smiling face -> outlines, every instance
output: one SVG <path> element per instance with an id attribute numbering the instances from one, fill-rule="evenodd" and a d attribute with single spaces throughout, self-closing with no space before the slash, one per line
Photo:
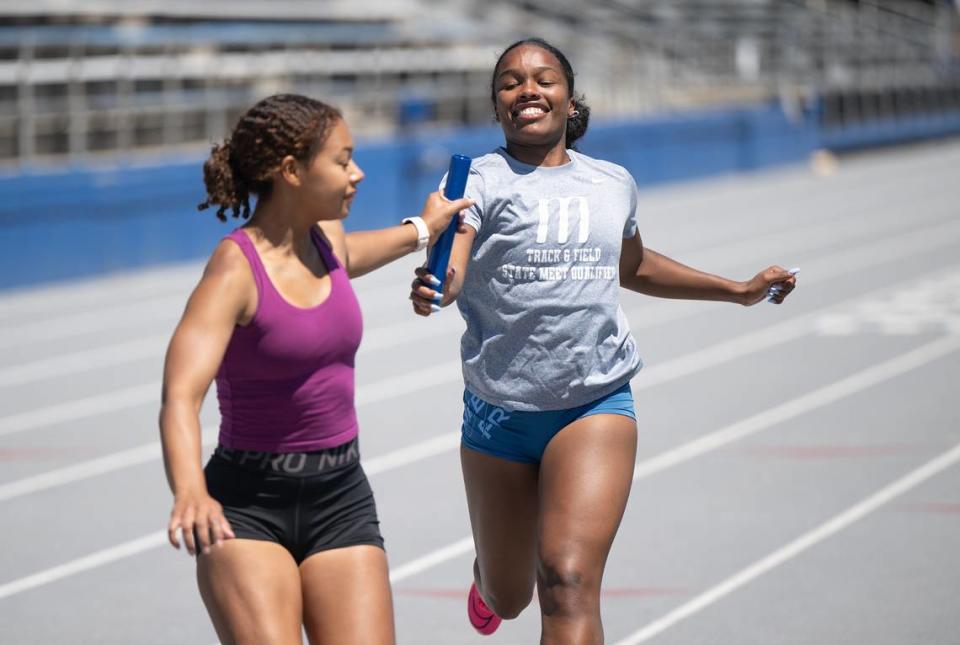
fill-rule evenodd
<path id="1" fill-rule="evenodd" d="M 353 141 L 348 127 L 344 119 L 339 119 L 331 128 L 327 138 L 308 165 L 304 164 L 302 168 L 300 195 L 305 208 L 311 210 L 317 221 L 321 220 L 342 219 L 347 216 L 359 183 L 365 175 L 353 159 Z"/>
<path id="2" fill-rule="evenodd" d="M 496 116 L 509 143 L 525 146 L 552 146 L 565 141 L 566 120 L 575 107 L 560 61 L 551 53 L 533 44 L 524 44 L 516 47 L 505 54 L 495 72 L 494 91 Z"/>

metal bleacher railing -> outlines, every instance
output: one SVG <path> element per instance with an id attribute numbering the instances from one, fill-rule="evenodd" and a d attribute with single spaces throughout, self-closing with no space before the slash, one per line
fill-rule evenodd
<path id="1" fill-rule="evenodd" d="M 29 3 L 0 3 L 0 164 L 25 166 L 46 162 L 114 160 L 136 153 L 192 151 L 222 136 L 242 110 L 265 94 L 286 90 L 317 95 L 340 106 L 359 135 L 397 134 L 429 125 L 465 125 L 489 122 L 488 75 L 498 50 L 511 40 L 534 32 L 557 42 L 578 65 L 578 87 L 586 92 L 598 115 L 624 117 L 685 108 L 781 100 L 794 110 L 817 101 L 824 124 L 833 125 L 920 110 L 955 109 L 960 93 L 957 65 L 960 43 L 956 5 L 946 1 L 886 0 L 597 0 L 587 3 L 577 0 L 332 0 L 328 2 L 232 0 L 225 2 L 90 0 L 80 3 L 35 0 Z"/>

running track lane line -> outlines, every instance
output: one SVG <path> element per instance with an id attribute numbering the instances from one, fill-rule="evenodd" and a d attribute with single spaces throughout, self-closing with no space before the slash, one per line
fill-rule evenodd
<path id="1" fill-rule="evenodd" d="M 635 468 L 634 481 L 680 464 L 813 410 L 823 407 L 920 367 L 960 349 L 960 335 L 953 334 L 931 342 L 837 381 L 745 419 L 732 424 L 640 463 Z"/>
<path id="2" fill-rule="evenodd" d="M 21 478 L 0 485 L 0 502 L 108 473 L 156 460 L 162 458 L 162 447 L 159 441 L 119 451 L 72 465 Z M 208 426 L 201 429 L 202 446 L 209 445 L 216 439 L 218 428 L 214 426 Z"/>
<path id="3" fill-rule="evenodd" d="M 635 470 L 634 481 L 651 475 L 717 449 L 745 436 L 759 432 L 785 420 L 792 418 L 906 373 L 960 350 L 960 335 L 953 335 L 934 341 L 867 368 L 808 394 L 786 402 L 741 422 L 737 422 L 702 438 L 638 464 Z M 0 600 L 100 566 L 159 547 L 166 543 L 166 531 L 158 531 L 39 572 L 0 585 Z M 423 555 L 395 569 L 391 576 L 403 574 L 397 581 L 410 577 L 442 563 L 469 553 L 467 537 Z"/>
<path id="4" fill-rule="evenodd" d="M 894 499 L 960 461 L 960 443 L 951 449 L 890 484 L 824 523 L 719 583 L 713 587 L 618 642 L 616 645 L 635 645 L 647 641 L 784 563 L 800 555 L 805 551 L 838 533 Z"/>
<path id="5" fill-rule="evenodd" d="M 474 548 L 473 537 L 466 537 L 443 548 L 430 552 L 407 563 L 394 568 L 390 572 L 390 583 L 395 584 L 440 564 L 472 552 Z"/>

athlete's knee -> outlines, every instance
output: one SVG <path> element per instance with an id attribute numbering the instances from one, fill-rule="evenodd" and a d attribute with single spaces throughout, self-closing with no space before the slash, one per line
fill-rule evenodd
<path id="1" fill-rule="evenodd" d="M 533 584 L 529 585 L 490 585 L 489 588 L 485 585 L 483 589 L 483 596 L 490 609 L 499 617 L 507 620 L 516 618 L 533 600 Z"/>
<path id="2" fill-rule="evenodd" d="M 485 603 L 498 617 L 509 620 L 515 618 L 532 602 L 535 582 L 532 570 L 523 576 L 517 575 L 519 571 L 513 571 L 507 575 L 499 574 L 495 571 L 482 572 L 479 563 L 475 558 L 474 563 L 474 577 Z"/>
<path id="3" fill-rule="evenodd" d="M 542 613 L 547 616 L 563 616 L 570 617 L 592 613 L 596 609 L 599 579 L 589 568 L 575 560 L 549 557 L 540 559 L 538 567 L 537 582 Z"/>

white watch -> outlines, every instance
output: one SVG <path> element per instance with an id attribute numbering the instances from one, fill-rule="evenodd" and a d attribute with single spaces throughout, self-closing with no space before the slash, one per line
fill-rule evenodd
<path id="1" fill-rule="evenodd" d="M 417 231 L 418 237 L 418 242 L 415 251 L 420 251 L 424 249 L 428 246 L 430 239 L 430 232 L 422 217 L 417 216 L 413 217 L 409 217 L 402 220 L 403 224 L 409 223 L 413 224 Z"/>

